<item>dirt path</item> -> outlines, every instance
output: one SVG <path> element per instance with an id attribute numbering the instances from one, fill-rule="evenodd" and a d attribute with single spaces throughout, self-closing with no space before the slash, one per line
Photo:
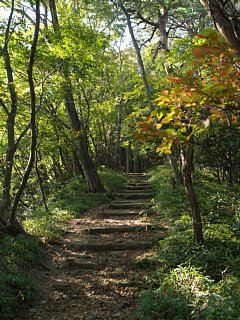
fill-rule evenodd
<path id="1" fill-rule="evenodd" d="M 66 222 L 65 229 L 65 235 L 58 244 L 49 246 L 50 260 L 45 262 L 49 265 L 49 270 L 39 270 L 39 278 L 41 285 L 41 290 L 38 298 L 28 310 L 22 310 L 15 320 L 55 320 L 69 320 L 73 319 L 94 320 L 123 319 L 127 320 L 134 319 L 134 311 L 139 291 L 137 284 L 147 271 L 136 266 L 136 259 L 146 253 L 154 246 L 154 241 L 159 235 L 159 231 L 151 230 L 151 218 L 146 217 L 151 203 L 152 191 L 144 175 L 138 176 L 129 176 L 129 183 L 124 191 L 116 194 L 115 199 L 110 205 L 90 211 L 81 219 L 72 219 Z"/>

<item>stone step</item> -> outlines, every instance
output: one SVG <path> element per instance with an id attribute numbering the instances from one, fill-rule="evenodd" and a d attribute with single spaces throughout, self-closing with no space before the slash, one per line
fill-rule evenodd
<path id="1" fill-rule="evenodd" d="M 140 177 L 138 176 L 142 177 L 140 176 L 146 177 L 146 173 L 135 173 L 132 172 L 124 174 L 127 176 Z"/>
<path id="2" fill-rule="evenodd" d="M 137 208 L 143 209 L 144 208 L 149 207 L 150 204 L 149 204 L 145 202 L 115 202 L 110 204 L 110 208 L 119 209 Z"/>
<path id="3" fill-rule="evenodd" d="M 135 209 L 128 210 L 130 209 L 124 210 L 125 209 L 120 210 L 116 209 L 111 209 L 113 210 L 106 210 L 101 213 L 101 215 L 103 218 L 114 217 L 114 216 L 117 217 L 117 216 L 121 217 L 134 216 L 138 216 L 140 211 L 139 209 L 133 210 Z"/>
<path id="4" fill-rule="evenodd" d="M 116 199 L 111 203 L 125 204 L 129 204 L 142 203 L 147 204 L 145 203 L 149 204 L 151 200 L 151 198 L 148 202 L 147 200 L 149 199 L 144 199 L 144 202 L 138 199 L 137 200 L 135 199 L 124 199 L 118 198 L 120 199 Z"/>
<path id="5" fill-rule="evenodd" d="M 147 183 L 146 185 L 145 183 L 143 184 L 130 183 L 126 185 L 126 189 L 152 189 L 152 186 L 149 184 Z"/>
<path id="6" fill-rule="evenodd" d="M 124 233 L 135 232 L 146 231 L 150 229 L 151 229 L 152 226 L 149 224 L 148 225 L 144 225 L 126 226 L 126 225 L 114 227 L 101 227 L 87 228 L 81 231 L 84 233 L 91 234 L 103 234 L 120 233 Z"/>
<path id="7" fill-rule="evenodd" d="M 128 181 L 127 186 L 127 187 L 131 186 L 129 187 L 138 187 L 142 188 L 151 187 L 151 185 L 146 181 L 136 182 L 138 181 Z"/>
<path id="8" fill-rule="evenodd" d="M 127 187 L 124 189 L 118 192 L 121 193 L 119 192 L 128 193 L 153 193 L 154 191 L 155 190 L 151 187 L 148 188 L 144 187 L 145 188 L 134 187 L 131 186 L 130 188 L 128 187 Z"/>
<path id="9" fill-rule="evenodd" d="M 153 193 L 147 192 L 129 192 L 131 193 L 126 192 L 122 192 L 120 193 L 114 193 L 113 196 L 126 199 L 134 199 L 145 198 L 149 198 L 153 196 Z"/>
<path id="10" fill-rule="evenodd" d="M 142 243 L 125 242 L 119 243 L 83 243 L 79 241 L 80 242 L 73 242 L 65 245 L 67 249 L 77 252 L 82 251 L 100 252 L 105 251 L 118 251 L 137 250 L 141 250 L 148 249 L 153 247 L 153 243 L 142 242 Z"/>
<path id="11" fill-rule="evenodd" d="M 127 174 L 124 176 L 131 178 L 129 179 L 134 179 L 143 178 L 147 179 L 147 175 L 145 174 Z"/>

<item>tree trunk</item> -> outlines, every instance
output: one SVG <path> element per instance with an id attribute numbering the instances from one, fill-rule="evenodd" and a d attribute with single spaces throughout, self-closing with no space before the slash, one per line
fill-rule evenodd
<path id="1" fill-rule="evenodd" d="M 126 164 L 126 173 L 130 173 L 130 161 L 131 163 L 130 156 L 130 147 L 128 146 L 125 150 Z"/>
<path id="2" fill-rule="evenodd" d="M 138 173 L 140 172 L 139 161 L 139 156 L 137 152 L 138 151 L 134 151 L 133 156 L 133 171 L 134 173 Z"/>
<path id="3" fill-rule="evenodd" d="M 185 188 L 191 208 L 192 217 L 193 225 L 194 238 L 197 243 L 202 244 L 204 240 L 203 239 L 202 224 L 199 205 L 198 201 L 197 196 L 194 190 L 192 178 L 193 162 L 193 140 L 186 145 L 184 154 L 183 173 L 184 184 Z"/>
<path id="4" fill-rule="evenodd" d="M 80 162 L 86 183 L 90 192 L 104 192 L 105 190 L 97 173 L 97 170 L 94 168 L 93 163 L 88 151 L 87 140 L 87 136 L 76 110 L 75 103 L 73 95 L 71 83 L 69 77 L 69 70 L 68 66 L 67 61 L 63 61 L 63 67 L 59 68 L 59 72 L 61 72 L 64 78 L 63 87 L 64 100 L 66 111 L 68 115 L 70 126 L 73 131 L 72 137 L 73 143 L 75 147 L 76 153 L 79 158 L 79 162 Z M 55 0 L 49 0 L 49 4 L 51 12 L 54 31 L 59 34 L 60 38 L 61 38 L 60 30 Z"/>
<path id="5" fill-rule="evenodd" d="M 10 213 L 8 219 L 7 226 L 9 233 L 13 234 L 22 233 L 23 229 L 20 225 L 17 220 L 16 213 L 19 202 L 22 194 L 26 186 L 31 172 L 35 162 L 35 156 L 37 144 L 36 114 L 36 98 L 34 82 L 33 77 L 33 68 L 35 57 L 40 27 L 40 5 L 39 0 L 36 0 L 36 17 L 34 34 L 31 47 L 28 65 L 28 80 L 30 91 L 30 119 L 31 135 L 31 139 L 30 152 L 28 162 L 20 185 L 18 190 L 15 195 L 15 196 L 12 202 Z"/>
<path id="6" fill-rule="evenodd" d="M 44 189 L 43 185 L 42 180 L 38 166 L 38 161 L 37 156 L 36 154 L 35 164 L 35 168 L 36 172 L 39 185 L 41 194 L 44 207 L 46 212 L 50 212 L 49 211 L 46 198 Z"/>
<path id="7" fill-rule="evenodd" d="M 3 222 L 6 224 L 11 210 L 11 198 L 10 194 L 11 190 L 12 172 L 15 152 L 16 151 L 15 134 L 15 121 L 17 110 L 17 95 L 14 83 L 13 71 L 12 69 L 10 56 L 8 51 L 8 47 L 10 28 L 12 22 L 14 10 L 14 1 L 12 1 L 11 13 L 8 20 L 7 29 L 5 35 L 5 40 L 4 47 L 0 48 L 0 52 L 3 58 L 7 76 L 8 91 L 9 91 L 11 102 L 11 107 L 10 111 L 4 108 L 7 114 L 7 135 L 8 139 L 7 144 L 7 149 L 5 161 L 4 175 L 2 189 L 2 198 L 3 208 L 1 217 Z"/>
<path id="8" fill-rule="evenodd" d="M 212 0 L 200 0 L 201 3 L 206 9 L 213 20 L 214 23 L 219 32 L 221 32 L 225 38 L 237 51 L 240 56 L 240 15 L 238 9 L 234 9 L 234 5 L 231 5 L 231 1 L 229 1 L 230 4 L 228 5 L 228 1 Z M 231 15 L 227 9 L 233 10 Z"/>
<path id="9" fill-rule="evenodd" d="M 10 38 L 10 29 L 14 12 L 14 1 L 12 1 L 11 10 L 7 25 L 5 36 L 5 42 L 3 48 L 0 48 L 0 52 L 3 57 L 7 75 L 8 88 L 11 101 L 11 108 L 9 112 L 4 106 L 4 109 L 7 114 L 8 149 L 6 155 L 6 161 L 3 184 L 2 200 L 3 204 L 3 213 L 1 213 L 1 224 L 5 226 L 7 232 L 13 234 L 24 233 L 23 229 L 17 220 L 16 212 L 22 193 L 25 188 L 34 163 L 36 146 L 36 134 L 35 111 L 35 100 L 36 100 L 32 73 L 39 32 L 40 16 L 40 9 L 39 0 L 36 0 L 36 14 L 35 29 L 29 57 L 28 70 L 28 79 L 30 91 L 30 125 L 24 130 L 15 142 L 15 120 L 17 112 L 17 95 L 14 84 L 13 72 L 10 57 L 8 50 L 8 45 Z M 10 193 L 11 191 L 12 171 L 16 149 L 19 142 L 29 127 L 31 127 L 32 138 L 31 139 L 30 154 L 27 166 L 21 182 L 13 200 L 12 201 Z"/>
<path id="10" fill-rule="evenodd" d="M 168 158 L 170 163 L 173 170 L 175 180 L 177 185 L 182 185 L 183 183 L 183 178 L 180 170 L 179 169 L 176 158 L 173 154 L 169 154 L 171 155 L 168 155 Z"/>
<path id="11" fill-rule="evenodd" d="M 93 162 L 89 154 L 87 147 L 87 138 L 77 113 L 72 92 L 71 85 L 66 79 L 67 75 L 65 73 L 64 94 L 65 105 L 71 127 L 73 130 L 74 134 L 72 135 L 73 143 L 75 147 L 82 169 L 84 177 L 90 192 L 103 192 L 105 191 L 100 179 L 97 173 L 97 171 L 94 167 Z"/>
<path id="12" fill-rule="evenodd" d="M 116 142 L 115 147 L 114 160 L 115 168 L 117 169 L 121 169 L 122 165 L 121 166 L 120 142 L 121 138 L 122 114 L 122 110 L 121 101 L 117 106 L 117 129 Z"/>
<path id="13" fill-rule="evenodd" d="M 136 39 L 134 33 L 131 22 L 131 18 L 130 15 L 127 10 L 123 5 L 124 4 L 120 4 L 120 7 L 124 14 L 126 18 L 127 22 L 128 29 L 130 34 L 133 45 L 136 53 L 138 64 L 143 82 L 147 98 L 149 102 L 150 110 L 152 110 L 153 109 L 152 98 L 150 87 L 148 82 L 145 69 L 141 55 L 140 49 Z"/>

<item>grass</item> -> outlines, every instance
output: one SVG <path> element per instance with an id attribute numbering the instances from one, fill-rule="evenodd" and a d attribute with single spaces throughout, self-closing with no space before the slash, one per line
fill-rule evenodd
<path id="1" fill-rule="evenodd" d="M 150 180 L 156 189 L 155 208 L 159 213 L 159 225 L 163 224 L 168 225 L 168 237 L 159 242 L 158 253 L 151 257 L 144 258 L 142 262 L 143 267 L 147 265 L 147 258 L 155 269 L 143 281 L 143 292 L 139 300 L 139 306 L 136 317 L 140 320 L 168 320 L 201 319 L 206 320 L 229 319 L 239 319 L 240 309 L 240 248 L 239 225 L 239 213 L 240 201 L 238 197 L 239 187 L 231 188 L 227 185 L 219 185 L 211 175 L 195 172 L 195 185 L 201 207 L 204 224 L 204 245 L 200 246 L 193 241 L 192 223 L 189 214 L 189 205 L 183 188 L 172 189 L 171 182 L 171 172 L 168 166 L 160 166 L 150 172 Z"/>

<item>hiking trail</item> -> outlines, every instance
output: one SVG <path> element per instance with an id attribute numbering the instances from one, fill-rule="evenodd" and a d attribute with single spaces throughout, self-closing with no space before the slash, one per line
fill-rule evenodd
<path id="1" fill-rule="evenodd" d="M 67 220 L 64 226 L 65 235 L 58 242 L 48 246 L 49 258 L 43 263 L 49 266 L 49 270 L 40 267 L 36 276 L 40 284 L 40 292 L 37 299 L 28 307 L 20 311 L 14 320 L 68 320 L 77 319 L 87 320 L 134 319 L 133 315 L 139 293 L 138 284 L 148 271 L 139 267 L 135 263 L 138 257 L 148 253 L 154 246 L 161 231 L 152 228 L 151 222 L 153 213 L 151 207 L 151 201 L 154 191 L 148 182 L 145 174 L 127 174 L 128 182 L 124 190 L 114 194 L 114 200 L 108 204 L 88 211 L 82 218 Z"/>

